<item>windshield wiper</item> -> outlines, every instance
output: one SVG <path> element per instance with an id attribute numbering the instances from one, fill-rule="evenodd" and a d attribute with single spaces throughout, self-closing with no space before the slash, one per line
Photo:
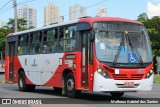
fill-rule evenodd
<path id="1" fill-rule="evenodd" d="M 127 38 L 128 38 L 129 44 L 131 48 L 132 52 L 134 52 L 135 50 L 135 52 L 138 57 L 139 61 L 141 64 L 142 65 L 143 65 L 143 61 L 140 54 L 139 53 L 137 49 L 133 47 L 130 39 L 129 35 L 126 34 Z"/>
<path id="2" fill-rule="evenodd" d="M 124 36 L 123 34 L 121 42 L 116 55 L 115 56 L 113 63 L 113 65 L 115 65 L 117 61 L 121 51 L 123 45 L 124 46 L 125 46 L 124 41 Z M 124 49 L 125 49 L 125 48 L 124 47 Z"/>

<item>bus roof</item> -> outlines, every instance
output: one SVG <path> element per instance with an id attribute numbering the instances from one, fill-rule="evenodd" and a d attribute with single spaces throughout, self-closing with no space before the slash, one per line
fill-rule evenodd
<path id="1" fill-rule="evenodd" d="M 78 21 L 81 22 L 86 22 L 90 23 L 91 27 L 94 22 L 103 21 L 110 21 L 123 22 L 128 22 L 138 24 L 143 24 L 137 21 L 123 18 L 113 17 L 92 17 L 90 18 L 82 18 Z"/>
<path id="2" fill-rule="evenodd" d="M 65 25 L 72 24 L 80 22 L 86 22 L 90 24 L 91 27 L 92 25 L 92 23 L 100 21 L 111 21 L 124 22 L 128 22 L 138 24 L 143 24 L 137 21 L 127 19 L 114 17 L 88 17 L 82 18 L 84 17 L 81 18 L 73 21 L 62 23 L 52 25 L 48 25 L 40 28 L 36 28 L 28 30 L 18 32 L 14 33 L 11 33 L 6 36 L 12 36 L 16 35 L 23 34 L 27 33 L 41 30 L 50 28 L 55 27 L 61 26 Z"/>
<path id="3" fill-rule="evenodd" d="M 18 32 L 14 33 L 11 33 L 6 36 L 12 36 L 16 35 L 23 34 L 27 33 L 41 30 L 50 28 L 55 27 L 61 26 L 69 24 L 73 24 L 78 22 L 78 20 L 75 20 L 73 21 L 62 23 L 52 25 L 48 25 L 40 28 L 36 28 L 28 30 Z"/>

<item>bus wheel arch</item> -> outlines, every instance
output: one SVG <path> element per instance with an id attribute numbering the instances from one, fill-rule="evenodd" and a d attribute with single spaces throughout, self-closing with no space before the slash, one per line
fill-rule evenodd
<path id="1" fill-rule="evenodd" d="M 20 72 L 24 72 L 24 69 L 23 68 L 19 68 L 18 73 L 19 76 Z"/>
<path id="2" fill-rule="evenodd" d="M 66 95 L 65 83 L 66 77 L 69 73 L 73 73 L 72 70 L 68 69 L 64 69 L 66 70 L 63 70 L 62 77 L 62 95 Z"/>
<path id="3" fill-rule="evenodd" d="M 35 89 L 35 85 L 26 84 L 26 76 L 23 68 L 20 68 L 18 71 L 18 84 L 19 90 L 23 92 L 30 91 L 34 91 Z"/>

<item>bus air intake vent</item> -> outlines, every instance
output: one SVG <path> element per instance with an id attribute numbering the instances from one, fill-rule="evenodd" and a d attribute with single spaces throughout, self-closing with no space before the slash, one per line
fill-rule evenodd
<path id="1" fill-rule="evenodd" d="M 141 80 L 143 78 L 144 74 L 127 74 L 129 75 L 125 74 L 112 74 L 113 79 L 118 80 Z"/>

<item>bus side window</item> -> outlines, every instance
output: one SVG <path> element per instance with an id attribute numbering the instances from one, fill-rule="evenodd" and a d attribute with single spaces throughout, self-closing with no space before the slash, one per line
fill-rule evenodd
<path id="1" fill-rule="evenodd" d="M 76 43 L 75 40 L 75 36 L 77 28 L 76 26 L 68 26 L 70 27 L 66 27 L 60 28 L 60 33 L 59 37 L 60 35 L 59 44 L 59 50 L 62 51 L 67 51 L 65 52 L 69 51 L 67 52 L 71 51 L 74 51 L 75 49 L 76 44 L 74 43 Z"/>
<path id="2" fill-rule="evenodd" d="M 37 32 L 33 34 L 33 39 L 35 46 L 35 54 L 39 54 L 41 49 L 41 43 L 42 33 L 41 32 Z"/>
<path id="3" fill-rule="evenodd" d="M 64 28 L 60 28 L 59 35 L 60 36 L 59 39 L 59 51 L 64 51 L 64 37 L 65 39 L 64 32 Z"/>
<path id="4" fill-rule="evenodd" d="M 74 51 L 75 49 L 76 44 L 75 40 L 76 32 L 77 29 L 76 26 L 70 26 L 69 29 L 69 34 L 68 32 L 69 35 L 67 45 L 68 49 L 67 47 L 67 51 Z"/>
<path id="5" fill-rule="evenodd" d="M 30 51 L 30 54 L 39 54 L 41 49 L 41 45 L 42 33 L 40 32 L 35 32 L 31 34 L 30 37 L 30 43 L 29 47 Z"/>
<path id="6" fill-rule="evenodd" d="M 27 51 L 28 39 L 28 34 L 24 34 L 26 35 L 19 36 L 18 39 L 18 53 L 19 55 L 23 54 L 27 54 L 28 49 Z"/>
<path id="7" fill-rule="evenodd" d="M 58 31 L 58 29 L 55 29 L 51 30 L 49 37 L 51 38 L 47 41 L 49 41 L 50 48 L 50 52 L 54 52 L 54 54 L 57 50 L 57 39 L 58 35 L 57 37 Z"/>
<path id="8" fill-rule="evenodd" d="M 34 54 L 35 52 L 34 51 L 33 38 L 33 33 L 30 34 L 29 47 L 29 54 Z"/>
<path id="9" fill-rule="evenodd" d="M 42 51 L 43 53 L 47 53 L 47 31 L 44 31 L 43 34 L 43 44 Z"/>
<path id="10" fill-rule="evenodd" d="M 44 31 L 43 45 L 43 53 L 50 53 L 58 51 L 57 50 L 57 33 L 56 35 L 57 30 L 55 29 L 49 29 L 51 30 Z"/>

